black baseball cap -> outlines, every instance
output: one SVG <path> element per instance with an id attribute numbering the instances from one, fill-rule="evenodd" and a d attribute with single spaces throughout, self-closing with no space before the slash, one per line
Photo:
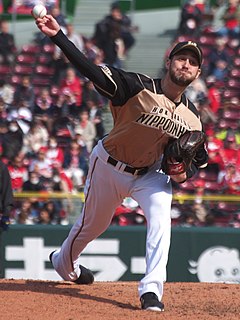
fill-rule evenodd
<path id="1" fill-rule="evenodd" d="M 201 66 L 203 58 L 202 55 L 202 51 L 196 42 L 190 41 L 186 41 L 182 42 L 178 42 L 171 51 L 169 55 L 169 59 L 171 59 L 175 54 L 180 52 L 181 51 L 185 49 L 193 51 L 196 55 L 199 63 L 199 66 Z"/>

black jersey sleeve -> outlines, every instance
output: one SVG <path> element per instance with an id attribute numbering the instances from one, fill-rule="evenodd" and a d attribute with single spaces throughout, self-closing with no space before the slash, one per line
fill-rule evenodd
<path id="1" fill-rule="evenodd" d="M 74 44 L 74 43 L 69 40 L 61 30 L 54 36 L 50 39 L 61 49 L 64 54 L 78 71 L 84 76 L 94 83 L 97 87 L 102 88 L 105 95 L 109 98 L 115 94 L 116 88 L 115 86 L 105 74 L 100 67 L 93 63 L 88 59 L 85 56 Z"/>
<path id="2" fill-rule="evenodd" d="M 85 57 L 85 56 L 64 34 L 60 29 L 56 36 L 51 37 L 51 40 L 62 50 L 65 55 L 81 74 L 93 82 L 95 86 L 99 93 L 108 98 L 112 101 L 113 105 L 122 105 L 132 96 L 138 91 L 142 89 L 141 84 L 139 83 L 137 74 L 126 72 L 120 69 L 116 69 L 111 67 L 105 66 L 98 66 Z"/>

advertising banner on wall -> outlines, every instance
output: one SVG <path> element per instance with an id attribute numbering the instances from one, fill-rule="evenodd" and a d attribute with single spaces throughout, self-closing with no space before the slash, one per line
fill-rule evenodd
<path id="1" fill-rule="evenodd" d="M 172 232 L 172 240 L 167 270 L 167 282 L 208 282 L 240 284 L 240 229 L 222 228 L 174 228 Z M 70 230 L 70 226 L 30 226 L 12 225 L 7 233 L 3 232 L 0 241 L 0 261 L 1 277 L 17 279 L 50 280 L 61 280 L 53 268 L 49 260 L 49 255 L 53 250 L 58 249 Z M 85 249 L 80 258 L 81 263 L 93 271 L 96 281 L 138 281 L 144 276 L 146 266 L 145 261 L 145 227 L 128 226 L 130 227 L 111 227 L 97 239 L 91 242 Z"/>

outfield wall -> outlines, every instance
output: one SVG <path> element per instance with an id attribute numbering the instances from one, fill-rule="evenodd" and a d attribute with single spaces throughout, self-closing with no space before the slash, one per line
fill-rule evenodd
<path id="1" fill-rule="evenodd" d="M 240 261 L 239 257 L 240 247 L 240 229 L 222 228 L 193 228 L 173 227 L 172 232 L 172 239 L 168 267 L 168 282 L 240 282 Z M 12 225 L 8 231 L 1 234 L 1 246 L 0 250 L 1 266 L 1 276 L 6 278 L 25 279 L 61 280 L 53 269 L 48 259 L 49 253 L 60 246 L 70 230 L 70 226 L 44 226 L 36 225 L 32 226 Z M 137 281 L 143 277 L 145 268 L 144 252 L 145 248 L 145 234 L 146 230 L 144 226 L 122 227 L 111 226 L 103 235 L 87 246 L 80 261 L 95 273 L 97 281 Z"/>

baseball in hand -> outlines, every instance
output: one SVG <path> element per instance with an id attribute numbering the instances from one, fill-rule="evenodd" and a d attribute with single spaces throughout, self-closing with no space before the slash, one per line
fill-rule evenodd
<path id="1" fill-rule="evenodd" d="M 32 10 L 32 14 L 35 19 L 39 18 L 43 18 L 47 13 L 47 11 L 45 7 L 41 4 L 37 4 L 39 5 L 35 5 Z"/>

